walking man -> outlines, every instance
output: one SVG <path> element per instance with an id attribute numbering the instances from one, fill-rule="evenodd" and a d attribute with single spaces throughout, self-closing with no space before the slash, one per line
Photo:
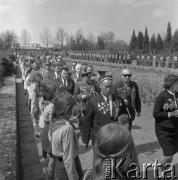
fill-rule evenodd
<path id="1" fill-rule="evenodd" d="M 138 86 L 137 86 L 136 82 L 130 80 L 132 75 L 129 69 L 123 69 L 122 72 L 122 80 L 121 80 L 117 82 L 113 85 L 113 93 L 123 98 L 130 118 L 129 124 L 129 128 L 131 132 L 132 125 L 132 121 L 135 119 L 136 111 L 138 118 L 141 114 L 141 102 L 139 94 Z"/>

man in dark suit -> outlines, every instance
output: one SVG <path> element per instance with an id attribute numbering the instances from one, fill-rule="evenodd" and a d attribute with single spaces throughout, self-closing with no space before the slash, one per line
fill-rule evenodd
<path id="1" fill-rule="evenodd" d="M 121 80 L 117 82 L 113 85 L 113 93 L 123 98 L 126 105 L 129 116 L 130 117 L 129 126 L 131 132 L 132 122 L 135 118 L 136 113 L 134 112 L 138 112 L 137 113 L 138 118 L 141 114 L 141 102 L 139 94 L 138 86 L 137 86 L 136 82 L 130 80 L 132 75 L 129 69 L 123 69 L 122 72 L 122 80 Z"/>
<path id="2" fill-rule="evenodd" d="M 87 145 L 89 143 L 90 135 L 91 133 L 92 140 L 92 144 L 94 144 L 96 136 L 100 128 L 105 125 L 109 123 L 117 123 L 118 121 L 118 117 L 123 114 L 127 114 L 127 113 L 124 101 L 122 98 L 111 93 L 112 89 L 113 79 L 111 75 L 105 75 L 107 76 L 102 76 L 100 79 L 100 83 L 101 93 L 97 95 L 90 99 L 86 105 L 84 107 L 83 129 L 83 135 L 82 133 L 83 138 L 83 142 Z"/>
<path id="3" fill-rule="evenodd" d="M 61 74 L 61 70 L 63 66 L 61 63 L 56 62 L 55 64 L 54 75 L 53 79 L 60 79 Z"/>
<path id="4" fill-rule="evenodd" d="M 74 92 L 75 85 L 74 81 L 70 78 L 69 79 L 69 74 L 68 76 L 69 72 L 68 67 L 64 66 L 65 67 L 62 67 L 61 71 L 60 78 L 55 80 L 56 83 L 58 88 L 57 89 L 59 94 L 63 93 L 65 91 L 69 92 L 72 96 Z"/>

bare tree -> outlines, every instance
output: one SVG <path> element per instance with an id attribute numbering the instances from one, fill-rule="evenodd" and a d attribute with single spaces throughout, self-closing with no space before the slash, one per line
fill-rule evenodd
<path id="1" fill-rule="evenodd" d="M 42 32 L 40 36 L 40 37 L 42 44 L 44 44 L 47 49 L 49 46 L 53 44 L 53 39 L 51 31 L 47 28 L 45 27 Z"/>
<path id="2" fill-rule="evenodd" d="M 57 30 L 56 34 L 56 38 L 57 42 L 60 46 L 63 51 L 64 42 L 67 35 L 67 34 L 63 28 L 61 27 L 60 26 Z"/>
<path id="3" fill-rule="evenodd" d="M 100 37 L 103 39 L 104 43 L 104 48 L 107 44 L 108 46 L 108 43 L 114 42 L 115 38 L 115 34 L 111 31 L 107 32 L 101 32 Z"/>
<path id="4" fill-rule="evenodd" d="M 95 45 L 96 41 L 95 43 L 95 38 L 92 32 L 93 31 L 89 31 L 89 33 L 87 37 L 89 48 L 89 49 L 94 50 L 95 49 Z"/>
<path id="5" fill-rule="evenodd" d="M 31 42 L 31 36 L 29 32 L 25 29 L 22 31 L 21 40 L 21 41 L 26 47 L 27 44 Z"/>
<path id="6" fill-rule="evenodd" d="M 77 50 L 83 50 L 84 49 L 83 44 L 85 43 L 83 43 L 85 39 L 82 29 L 78 29 L 75 34 L 74 39 L 75 37 L 75 45 Z"/>

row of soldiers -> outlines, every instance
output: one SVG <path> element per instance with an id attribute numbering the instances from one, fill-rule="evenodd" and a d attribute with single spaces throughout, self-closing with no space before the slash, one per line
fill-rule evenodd
<path id="1" fill-rule="evenodd" d="M 130 55 L 131 54 L 107 54 L 89 53 L 76 53 L 72 52 L 68 54 L 71 59 L 82 60 L 99 62 L 120 63 L 118 64 L 132 64 L 132 59 Z M 136 58 L 136 63 L 139 67 L 139 65 L 146 66 L 161 67 L 174 68 L 178 68 L 178 65 L 177 56 L 169 57 L 171 56 L 164 57 L 166 56 L 150 55 L 138 55 Z"/>
<path id="2" fill-rule="evenodd" d="M 131 59 L 129 54 L 124 55 L 120 54 L 106 54 L 90 53 L 75 53 L 71 52 L 73 53 L 69 53 L 69 57 L 73 59 L 80 60 L 95 61 L 102 62 L 106 62 L 117 63 L 121 61 L 119 60 L 123 60 L 122 62 L 125 64 L 131 64 Z"/>

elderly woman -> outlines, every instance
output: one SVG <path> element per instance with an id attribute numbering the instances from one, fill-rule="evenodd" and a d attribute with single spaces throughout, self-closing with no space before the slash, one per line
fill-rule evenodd
<path id="1" fill-rule="evenodd" d="M 160 145 L 163 151 L 163 157 L 160 162 L 161 162 L 162 166 L 162 170 L 164 170 L 164 167 L 166 163 L 171 163 L 173 158 L 173 156 L 178 150 L 178 107 L 177 103 L 178 97 L 178 75 L 170 74 L 169 75 L 165 77 L 164 82 L 164 86 L 163 84 L 164 89 L 159 95 L 157 98 L 154 106 L 153 115 L 155 119 L 155 131 Z"/>

